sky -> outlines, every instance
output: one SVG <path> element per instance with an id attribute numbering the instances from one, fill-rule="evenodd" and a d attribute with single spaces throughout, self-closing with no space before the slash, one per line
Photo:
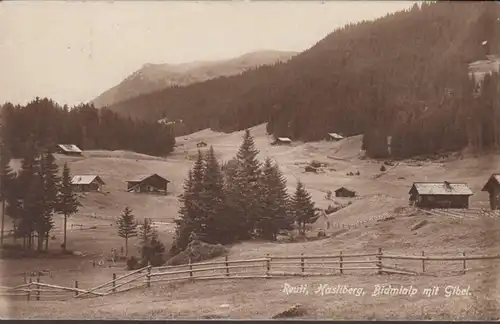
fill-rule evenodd
<path id="1" fill-rule="evenodd" d="M 146 63 L 177 63 L 231 58 L 257 50 L 305 51 L 335 29 L 351 22 L 376 19 L 388 13 L 411 7 L 412 1 L 248 1 L 231 1 L 14 1 L 0 1 L 0 103 L 24 104 L 36 97 L 48 97 L 61 104 L 74 105 L 92 100 L 103 92 L 116 85 Z"/>

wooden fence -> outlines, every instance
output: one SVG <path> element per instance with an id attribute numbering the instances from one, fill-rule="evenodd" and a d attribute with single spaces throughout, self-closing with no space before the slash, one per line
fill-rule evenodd
<path id="1" fill-rule="evenodd" d="M 17 299 L 32 300 L 49 300 L 92 297 L 101 296 L 127 291 L 136 288 L 148 288 L 157 283 L 166 283 L 182 281 L 225 279 L 235 279 L 280 278 L 298 276 L 302 277 L 321 276 L 336 276 L 348 273 L 370 272 L 374 274 L 425 275 L 436 275 L 445 272 L 462 274 L 473 269 L 467 266 L 473 261 L 495 260 L 500 259 L 500 255 L 485 256 L 477 255 L 467 255 L 463 253 L 459 256 L 428 256 L 423 252 L 419 255 L 400 255 L 385 253 L 380 249 L 375 253 L 369 253 L 347 254 L 342 252 L 332 255 L 322 255 L 268 256 L 262 258 L 239 260 L 229 260 L 226 256 L 224 260 L 193 263 L 178 266 L 146 267 L 128 273 L 120 277 L 113 274 L 112 280 L 91 289 L 83 289 L 78 286 L 78 281 L 74 281 L 74 287 L 65 287 L 40 282 L 39 276 L 34 282 L 30 277 L 29 282 L 15 287 L 0 287 L 0 296 L 6 296 Z M 444 261 L 444 268 L 431 270 L 430 265 Z"/>

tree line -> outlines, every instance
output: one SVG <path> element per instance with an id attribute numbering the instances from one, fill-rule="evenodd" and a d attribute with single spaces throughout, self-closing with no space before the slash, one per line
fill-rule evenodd
<path id="1" fill-rule="evenodd" d="M 48 250 L 49 235 L 54 228 L 54 214 L 62 214 L 64 218 L 64 239 L 61 248 L 66 249 L 66 230 L 68 217 L 76 213 L 81 205 L 73 191 L 72 180 L 69 167 L 65 163 L 61 175 L 52 151 L 39 151 L 33 142 L 29 142 L 24 152 L 20 172 L 14 172 L 10 166 L 10 156 L 2 143 L 0 150 L 0 196 L 2 204 L 1 233 L 1 244 L 4 245 L 4 228 L 7 214 L 12 220 L 14 241 L 16 244 L 18 239 L 22 239 L 23 247 L 29 249 L 35 249 L 39 251 Z"/>
<path id="2" fill-rule="evenodd" d="M 148 120 L 167 117 L 173 120 L 182 119 L 188 133 L 208 127 L 219 131 L 232 132 L 266 122 L 268 133 L 297 140 L 311 141 L 323 139 L 328 132 L 342 133 L 347 136 L 365 134 L 364 148 L 370 156 L 401 158 L 443 150 L 457 150 L 469 144 L 485 147 L 491 132 L 490 119 L 495 116 L 489 107 L 499 107 L 484 91 L 478 99 L 470 96 L 476 89 L 468 74 L 468 63 L 486 58 L 486 54 L 500 53 L 500 21 L 500 6 L 493 2 L 420 2 L 409 9 L 389 14 L 377 20 L 349 24 L 336 30 L 312 47 L 287 62 L 253 69 L 239 76 L 223 77 L 185 87 L 172 88 L 132 99 L 110 107 L 113 111 Z M 387 144 L 389 136 L 394 142 L 391 150 Z"/>
<path id="3" fill-rule="evenodd" d="M 46 149 L 57 144 L 74 144 L 83 149 L 130 150 L 135 152 L 159 156 L 166 155 L 173 151 L 175 140 L 171 129 L 168 125 L 125 118 L 107 109 L 97 109 L 91 104 L 83 104 L 70 108 L 66 106 L 60 106 L 52 100 L 38 98 L 24 105 L 13 105 L 9 103 L 0 106 L 1 114 L 2 131 L 0 135 L 4 143 L 4 148 L 15 158 L 21 158 L 29 148 L 27 143 L 34 141 L 40 149 Z"/>
<path id="4" fill-rule="evenodd" d="M 248 129 L 244 131 L 243 140 L 235 157 L 224 164 L 219 162 L 212 146 L 204 153 L 198 151 L 197 158 L 185 181 L 183 193 L 180 198 L 181 206 L 179 212 L 180 217 L 176 221 L 176 233 L 174 242 L 169 252 L 170 256 L 184 250 L 191 241 L 197 239 L 213 244 L 228 244 L 257 237 L 274 242 L 280 232 L 293 229 L 297 225 L 301 234 L 305 233 L 306 224 L 314 223 L 319 217 L 319 213 L 304 185 L 299 180 L 293 197 L 288 194 L 286 181 L 278 165 L 268 158 L 262 164 L 257 157 L 260 152 L 256 149 L 253 137 Z"/>

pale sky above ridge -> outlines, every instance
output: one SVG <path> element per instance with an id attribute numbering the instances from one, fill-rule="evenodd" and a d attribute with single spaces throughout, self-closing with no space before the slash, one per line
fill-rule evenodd
<path id="1" fill-rule="evenodd" d="M 9 102 L 24 104 L 37 96 L 51 98 L 61 104 L 73 105 L 91 100 L 118 83 L 146 63 L 177 63 L 230 58 L 258 50 L 302 51 L 308 49 L 335 29 L 351 22 L 376 19 L 388 13 L 411 7 L 413 2 L 403 1 L 243 1 L 192 2 L 184 1 L 4 1 L 0 3 L 0 103 Z"/>

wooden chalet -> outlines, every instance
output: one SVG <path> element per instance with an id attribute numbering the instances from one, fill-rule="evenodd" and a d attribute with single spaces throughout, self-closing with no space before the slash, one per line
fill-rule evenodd
<path id="1" fill-rule="evenodd" d="M 481 191 L 490 193 L 489 194 L 489 198 L 490 206 L 491 210 L 495 210 L 500 209 L 500 178 L 500 174 L 493 174 L 488 180 L 484 186 Z"/>
<path id="2" fill-rule="evenodd" d="M 469 199 L 473 194 L 467 184 L 463 183 L 453 183 L 446 181 L 442 182 L 414 182 L 409 192 L 410 198 L 410 204 L 420 208 L 441 209 L 447 208 L 468 209 L 469 207 Z"/>
<path id="3" fill-rule="evenodd" d="M 335 196 L 338 197 L 354 197 L 356 196 L 356 192 L 355 191 L 344 187 L 341 187 L 336 190 L 335 191 Z"/>
<path id="4" fill-rule="evenodd" d="M 75 191 L 86 192 L 102 192 L 102 188 L 105 183 L 98 175 L 75 175 L 72 179 L 72 186 Z"/>
<path id="5" fill-rule="evenodd" d="M 344 137 L 337 133 L 328 133 L 327 140 L 332 141 L 338 141 L 343 139 Z"/>
<path id="6" fill-rule="evenodd" d="M 135 179 L 129 180 L 127 182 L 127 191 L 129 192 L 142 193 L 146 193 L 167 194 L 167 186 L 170 181 L 162 177 L 157 174 L 152 174 L 150 175 L 146 175 L 140 176 Z"/>
<path id="7" fill-rule="evenodd" d="M 275 141 L 271 144 L 274 145 L 290 145 L 292 144 L 292 140 L 290 138 L 284 137 L 276 137 Z"/>
<path id="8" fill-rule="evenodd" d="M 199 148 L 208 146 L 207 145 L 207 143 L 203 141 L 201 141 L 197 143 L 197 147 Z"/>
<path id="9" fill-rule="evenodd" d="M 55 149 L 56 153 L 68 155 L 81 156 L 83 153 L 83 151 L 77 146 L 73 144 L 58 144 Z"/>

